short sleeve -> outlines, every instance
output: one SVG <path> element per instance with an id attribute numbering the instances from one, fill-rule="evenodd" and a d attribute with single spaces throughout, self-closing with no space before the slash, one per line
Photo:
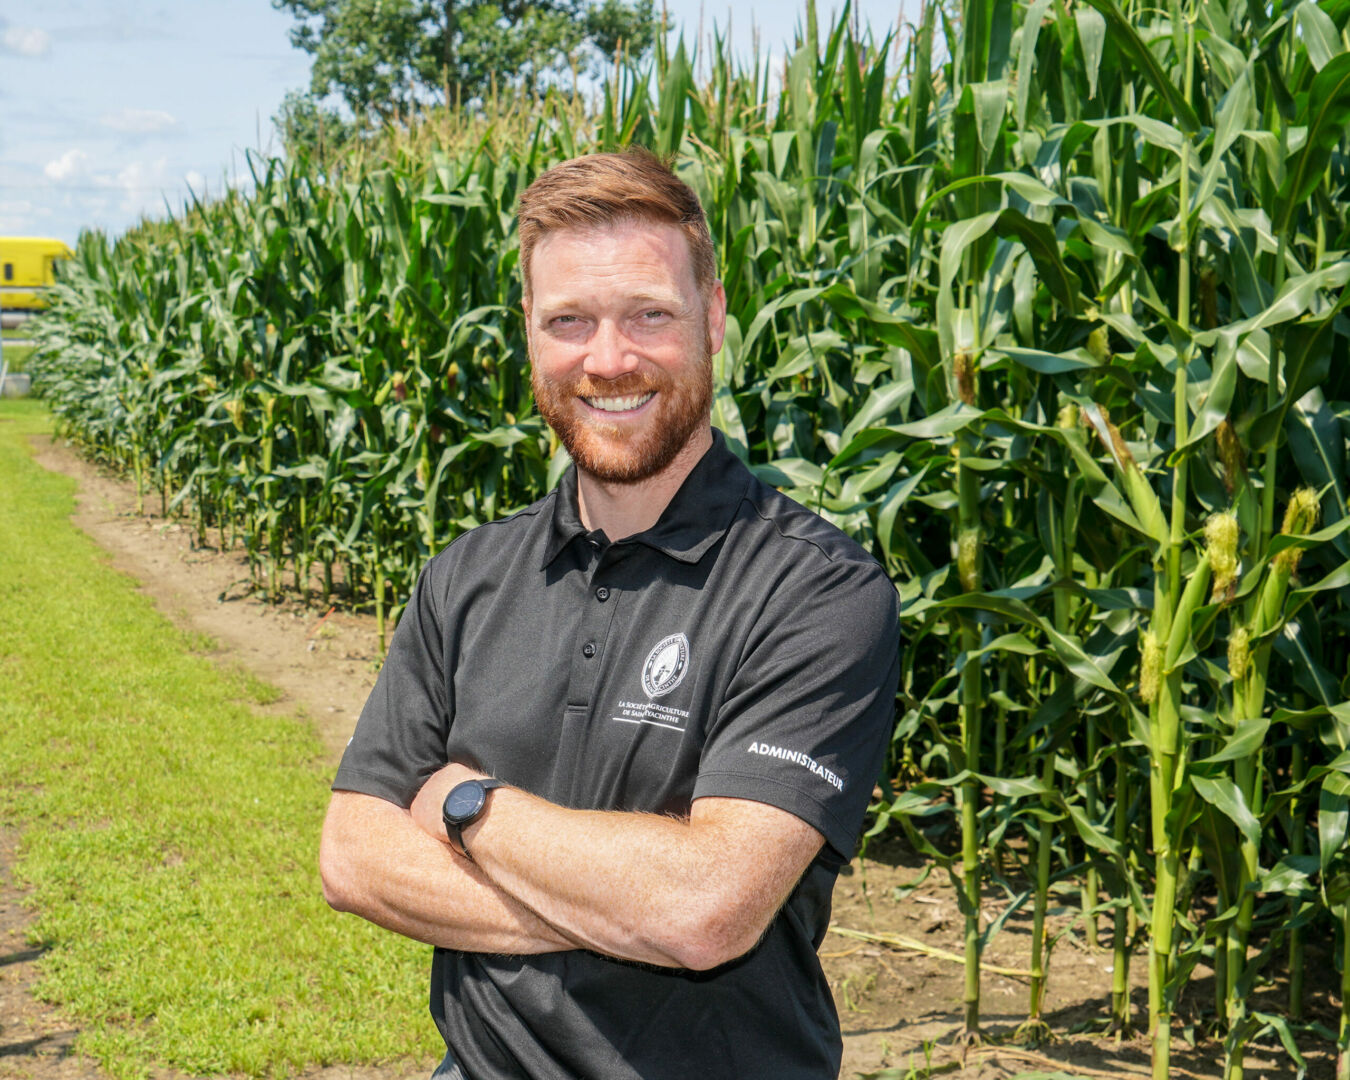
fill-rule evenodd
<path id="1" fill-rule="evenodd" d="M 422 572 L 392 638 L 386 659 L 339 765 L 332 789 L 355 791 L 380 797 L 407 809 L 426 778 L 446 763 L 446 745 L 452 713 L 446 671 L 443 627 L 438 615 L 433 578 L 435 559 Z"/>
<path id="2" fill-rule="evenodd" d="M 899 675 L 899 636 L 896 592 L 878 565 L 860 560 L 829 560 L 819 554 L 774 592 L 744 650 L 704 746 L 693 797 L 721 796 L 751 799 L 787 810 L 822 832 L 839 863 L 851 857 L 866 808 L 881 768 L 894 719 L 894 697 Z"/>

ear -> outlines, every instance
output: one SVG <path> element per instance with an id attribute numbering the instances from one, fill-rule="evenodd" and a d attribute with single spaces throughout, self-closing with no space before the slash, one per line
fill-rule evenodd
<path id="1" fill-rule="evenodd" d="M 708 338 L 711 348 L 711 354 L 715 355 L 721 349 L 725 333 L 727 306 L 725 290 L 721 281 L 716 280 L 707 302 Z"/>

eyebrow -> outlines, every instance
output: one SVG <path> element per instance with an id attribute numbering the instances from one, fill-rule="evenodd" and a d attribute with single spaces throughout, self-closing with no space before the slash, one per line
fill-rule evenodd
<path id="1" fill-rule="evenodd" d="M 642 292 L 629 295 L 625 299 L 637 305 L 655 305 L 683 311 L 689 306 L 678 293 L 660 293 Z M 585 307 L 588 301 L 576 296 L 565 296 L 555 301 L 537 305 L 541 313 L 567 309 Z"/>
<path id="2" fill-rule="evenodd" d="M 656 304 L 667 307 L 682 308 L 686 306 L 683 298 L 678 294 L 644 293 L 633 294 L 632 299 L 641 304 Z"/>

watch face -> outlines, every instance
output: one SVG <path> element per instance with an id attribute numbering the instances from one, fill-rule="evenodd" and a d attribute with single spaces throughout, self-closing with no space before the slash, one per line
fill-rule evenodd
<path id="1" fill-rule="evenodd" d="M 476 781 L 466 781 L 453 788 L 446 798 L 443 807 L 443 816 L 452 821 L 464 821 L 470 819 L 478 813 L 485 799 L 485 793 L 480 783 Z"/>

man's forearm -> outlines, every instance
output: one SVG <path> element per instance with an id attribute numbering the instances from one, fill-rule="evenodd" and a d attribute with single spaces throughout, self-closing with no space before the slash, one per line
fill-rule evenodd
<path id="1" fill-rule="evenodd" d="M 416 826 L 408 812 L 384 800 L 352 792 L 336 792 L 330 805 L 321 840 L 320 864 L 326 900 L 337 909 L 352 912 L 390 930 L 422 942 L 463 951 L 532 954 L 577 948 L 577 944 L 493 884 L 479 869 Z"/>
<path id="2" fill-rule="evenodd" d="M 689 895 L 699 890 L 699 873 L 687 822 L 658 816 L 566 810 L 515 790 L 504 789 L 494 794 L 493 821 L 483 819 L 464 832 L 474 858 L 495 884 L 545 920 L 554 921 L 597 952 L 674 968 L 694 966 L 683 948 L 692 934 L 679 928 L 686 915 L 696 921 Z"/>
<path id="3" fill-rule="evenodd" d="M 492 792 L 488 812 L 463 829 L 463 838 L 473 858 L 493 883 L 570 938 L 600 953 L 666 966 L 707 969 L 725 962 L 752 948 L 823 843 L 819 832 L 784 810 L 739 798 L 697 800 L 688 820 L 649 814 L 569 810 L 510 787 Z M 438 807 L 446 789 L 470 772 L 451 765 L 430 780 L 413 807 L 413 819 L 427 832 L 439 831 Z"/>

